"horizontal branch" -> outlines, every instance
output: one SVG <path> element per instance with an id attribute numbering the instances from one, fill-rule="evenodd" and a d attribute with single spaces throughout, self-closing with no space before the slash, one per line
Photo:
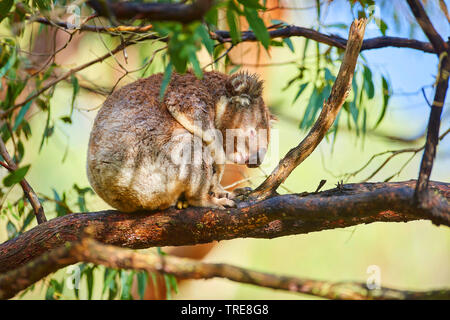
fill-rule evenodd
<path id="1" fill-rule="evenodd" d="M 60 247 L 65 243 L 79 240 L 87 227 L 92 227 L 92 237 L 102 243 L 137 249 L 161 246 L 175 246 L 190 245 L 220 240 L 249 237 L 258 238 L 270 238 L 345 227 L 376 222 L 404 222 L 425 219 L 450 226 L 450 209 L 448 203 L 450 196 L 450 183 L 431 182 L 430 186 L 434 199 L 434 207 L 426 209 L 417 209 L 412 200 L 416 181 L 412 180 L 407 182 L 387 183 L 370 183 L 341 185 L 337 188 L 317 193 L 280 195 L 256 202 L 239 202 L 238 207 L 224 210 L 192 207 L 181 210 L 172 207 L 163 211 L 134 213 L 123 213 L 112 210 L 96 212 L 70 214 L 39 225 L 17 237 L 0 245 L 0 273 L 17 268 L 50 250 Z"/>
<path id="2" fill-rule="evenodd" d="M 269 31 L 271 39 L 278 38 L 302 37 L 309 39 L 338 48 L 344 49 L 348 40 L 338 36 L 325 34 L 312 29 L 292 25 Z M 121 33 L 148 33 L 152 31 L 152 25 L 140 26 L 99 26 L 83 24 L 79 26 L 60 21 L 51 21 L 44 17 L 38 17 L 30 20 L 41 24 L 54 25 L 69 30 L 76 29 L 81 31 L 107 33 L 113 35 Z M 431 43 L 417 40 L 398 37 L 381 36 L 364 40 L 361 47 L 361 51 L 390 47 L 407 48 L 418 50 L 428 53 L 435 53 L 434 49 Z M 232 41 L 229 31 L 221 30 L 217 30 L 212 33 L 211 37 L 221 43 L 231 43 Z M 241 36 L 241 42 L 247 42 L 258 41 L 253 31 L 242 31 Z"/>
<path id="3" fill-rule="evenodd" d="M 115 2 L 104 0 L 90 0 L 86 3 L 96 11 L 98 15 L 110 18 L 123 19 L 136 19 L 156 21 L 176 21 L 184 23 L 188 23 L 197 20 L 201 20 L 206 13 L 213 5 L 213 0 L 199 0 L 195 1 L 191 4 L 179 3 L 151 3 L 129 2 Z"/>
<path id="4" fill-rule="evenodd" d="M 348 40 L 336 35 L 328 35 L 312 29 L 292 25 L 278 29 L 269 31 L 270 38 L 279 38 L 302 37 L 310 39 L 331 46 L 344 49 Z M 433 47 L 430 43 L 417 40 L 397 37 L 382 36 L 364 40 L 361 47 L 361 51 L 388 47 L 409 48 L 419 50 L 428 53 L 435 53 Z M 232 42 L 230 32 L 219 30 L 214 32 L 218 36 L 214 38 L 220 42 Z M 253 31 L 242 31 L 241 42 L 258 41 Z"/>
<path id="5" fill-rule="evenodd" d="M 69 243 L 37 258 L 23 266 L 8 272 L 0 276 L 0 299 L 9 299 L 22 290 L 48 275 L 66 266 L 80 262 L 92 263 L 112 268 L 140 270 L 150 272 L 159 272 L 173 275 L 180 279 L 200 279 L 223 278 L 238 282 L 269 288 L 283 290 L 295 293 L 302 293 L 330 299 L 349 299 L 353 300 L 368 299 L 376 300 L 391 299 L 450 299 L 450 290 L 446 289 L 426 291 L 406 291 L 383 287 L 369 290 L 365 283 L 353 282 L 340 282 L 336 283 L 288 276 L 280 276 L 251 270 L 227 264 L 206 263 L 195 260 L 164 255 L 138 253 L 132 250 L 102 244 L 92 239 L 84 237 L 81 241 Z"/>

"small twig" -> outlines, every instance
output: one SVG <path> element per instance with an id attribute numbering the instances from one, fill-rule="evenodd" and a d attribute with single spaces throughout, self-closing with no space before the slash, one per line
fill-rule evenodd
<path id="1" fill-rule="evenodd" d="M 425 148 L 425 144 L 418 148 L 407 148 L 396 150 L 391 150 L 385 151 L 375 154 L 360 168 L 354 172 L 345 174 L 345 180 L 348 181 L 352 177 L 356 176 L 369 166 L 375 159 L 379 157 L 390 153 L 391 155 L 374 171 L 365 179 L 360 182 L 365 182 L 369 180 L 375 176 L 382 168 L 386 166 L 388 162 L 392 160 L 395 157 L 401 154 L 409 153 L 413 153 L 413 157 Z M 438 138 L 440 142 L 446 135 L 450 133 L 450 127 Z M 404 167 L 404 165 L 397 173 L 392 176 L 394 176 L 400 173 Z M 409 163 L 410 159 L 406 162 Z M 391 176 L 388 180 L 392 178 Z"/>
<path id="2" fill-rule="evenodd" d="M 42 205 L 39 200 L 39 199 L 30 185 L 25 179 L 20 180 L 20 184 L 26 197 L 30 203 L 36 216 L 38 224 L 40 224 L 47 221 Z M 14 171 L 18 169 L 18 167 L 10 156 L 5 145 L 2 138 L 0 136 L 0 153 L 6 163 L 2 163 L 2 166 L 6 168 L 10 171 Z"/>
<path id="3" fill-rule="evenodd" d="M 0 119 L 3 119 L 15 110 L 20 107 L 31 101 L 40 95 L 47 90 L 55 85 L 61 81 L 66 79 L 72 75 L 92 65 L 102 61 L 110 57 L 111 55 L 121 51 L 124 48 L 137 42 L 134 41 L 127 41 L 122 43 L 115 48 L 104 55 L 100 57 L 82 65 L 72 69 L 61 75 L 49 82 L 40 89 L 23 101 L 14 105 L 14 106 L 8 109 L 0 111 Z"/>
<path id="4" fill-rule="evenodd" d="M 213 61 L 208 64 L 201 69 L 205 70 L 208 67 L 215 64 L 216 63 L 229 54 L 232 49 L 233 49 L 235 45 L 233 44 L 231 44 L 231 45 L 223 54 L 218 57 Z"/>

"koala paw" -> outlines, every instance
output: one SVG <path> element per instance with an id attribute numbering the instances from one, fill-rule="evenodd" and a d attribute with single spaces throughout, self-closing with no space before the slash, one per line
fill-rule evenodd
<path id="1" fill-rule="evenodd" d="M 221 209 L 225 209 L 225 207 L 236 207 L 236 205 L 234 201 L 230 199 L 223 197 L 225 198 L 220 198 L 212 197 L 211 199 L 213 203 L 216 207 Z"/>
<path id="2" fill-rule="evenodd" d="M 212 196 L 216 198 L 222 198 L 233 199 L 234 197 L 234 193 L 227 191 L 223 189 L 219 190 L 213 190 L 211 193 Z"/>

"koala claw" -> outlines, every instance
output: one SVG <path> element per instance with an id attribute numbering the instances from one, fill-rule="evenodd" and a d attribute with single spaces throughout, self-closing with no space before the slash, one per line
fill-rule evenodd
<path id="1" fill-rule="evenodd" d="M 189 205 L 187 201 L 183 200 L 178 200 L 176 206 L 177 208 L 181 210 L 182 209 L 184 209 L 188 207 Z"/>

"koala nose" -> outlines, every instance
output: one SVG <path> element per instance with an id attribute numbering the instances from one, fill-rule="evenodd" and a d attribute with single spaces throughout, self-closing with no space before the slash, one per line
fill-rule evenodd
<path id="1" fill-rule="evenodd" d="M 265 148 L 259 148 L 258 152 L 254 154 L 250 155 L 250 156 L 246 164 L 248 168 L 254 168 L 259 167 L 259 165 L 263 162 L 267 149 Z"/>

